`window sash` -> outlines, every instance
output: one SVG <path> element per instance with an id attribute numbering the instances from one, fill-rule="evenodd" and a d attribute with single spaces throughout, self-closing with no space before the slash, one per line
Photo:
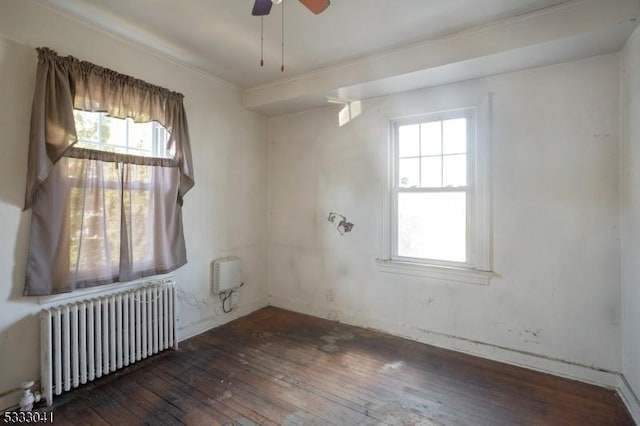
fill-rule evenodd
<path id="1" fill-rule="evenodd" d="M 478 237 L 474 233 L 474 199 L 473 195 L 475 186 L 475 115 L 471 109 L 460 110 L 400 119 L 392 121 L 392 141 L 391 145 L 392 165 L 391 171 L 390 236 L 390 259 L 403 262 L 419 263 L 438 266 L 464 268 L 473 268 L 478 261 L 474 257 L 474 238 Z M 448 193 L 450 192 L 462 192 L 466 193 L 465 202 L 466 227 L 465 250 L 465 262 L 461 262 L 427 258 L 400 256 L 398 248 L 399 238 L 399 193 Z M 452 187 L 415 187 L 409 188 L 399 186 L 399 162 L 401 158 L 399 155 L 399 128 L 404 125 L 421 124 L 458 118 L 465 118 L 467 122 L 466 156 L 467 170 L 467 185 Z M 438 155 L 423 155 L 403 158 L 425 158 L 429 157 L 442 158 L 453 154 L 447 153 Z"/>
<path id="2" fill-rule="evenodd" d="M 171 158 L 170 154 L 166 149 L 167 130 L 156 121 L 150 121 L 151 125 L 151 149 L 139 148 L 130 145 L 130 138 L 132 131 L 131 124 L 147 124 L 145 123 L 136 123 L 129 119 L 110 117 L 115 120 L 120 120 L 124 121 L 124 137 L 125 145 L 120 145 L 106 142 L 103 138 L 102 133 L 102 129 L 104 121 L 105 113 L 79 110 L 75 109 L 74 112 L 97 114 L 97 130 L 97 139 L 93 139 L 78 137 L 78 142 L 80 146 L 74 145 L 78 149 L 86 149 L 100 151 L 111 152 L 113 151 L 106 151 L 105 148 L 110 148 L 114 149 L 116 153 L 144 157 Z M 84 144 L 89 146 L 81 146 Z"/>
<path id="3" fill-rule="evenodd" d="M 428 188 L 392 188 L 392 212 L 391 219 L 392 223 L 391 230 L 391 260 L 418 263 L 424 263 L 443 266 L 472 268 L 474 264 L 473 260 L 472 241 L 472 230 L 471 209 L 472 199 L 470 191 L 466 189 L 452 188 L 445 188 L 439 190 Z M 465 215 L 466 219 L 465 258 L 465 262 L 450 261 L 441 259 L 416 257 L 399 256 L 399 212 L 398 210 L 399 196 L 402 193 L 465 193 Z"/>

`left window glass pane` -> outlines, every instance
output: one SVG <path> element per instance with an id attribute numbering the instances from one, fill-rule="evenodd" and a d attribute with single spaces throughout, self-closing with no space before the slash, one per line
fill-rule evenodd
<path id="1" fill-rule="evenodd" d="M 107 136 L 103 136 L 103 142 L 110 145 L 121 147 L 127 147 L 127 124 L 126 120 L 120 119 L 116 119 L 109 117 L 104 116 L 102 121 L 107 120 L 107 126 L 102 126 L 104 131 L 104 128 L 109 128 Z"/>
<path id="2" fill-rule="evenodd" d="M 74 111 L 74 116 L 77 134 L 79 141 L 92 144 L 100 144 L 99 113 L 93 113 L 82 111 L 78 111 Z"/>
<path id="3" fill-rule="evenodd" d="M 405 125 L 399 127 L 399 139 L 398 143 L 399 149 L 399 158 L 416 157 L 420 155 L 420 127 L 417 125 Z"/>
<path id="4" fill-rule="evenodd" d="M 462 192 L 449 192 L 445 193 L 399 193 L 397 201 L 398 209 L 397 248 L 398 255 L 402 257 L 418 258 L 459 262 L 466 262 L 466 194 Z"/>
<path id="5" fill-rule="evenodd" d="M 420 169 L 419 158 L 410 158 L 406 159 L 400 159 L 399 163 L 398 186 L 405 188 L 414 188 L 419 186 L 420 173 Z"/>
<path id="6" fill-rule="evenodd" d="M 153 152 L 153 123 L 149 122 L 150 123 L 133 123 L 132 130 L 129 135 L 129 148 L 138 152 L 138 150 L 145 152 Z"/>

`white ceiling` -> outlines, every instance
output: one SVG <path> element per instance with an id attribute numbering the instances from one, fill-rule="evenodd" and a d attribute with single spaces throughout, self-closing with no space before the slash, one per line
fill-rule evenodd
<path id="1" fill-rule="evenodd" d="M 314 15 L 296 0 L 285 0 L 285 73 L 280 72 L 280 34 L 282 5 L 274 5 L 270 15 L 264 19 L 265 67 L 260 67 L 260 18 L 250 15 L 254 0 L 32 0 L 41 4 L 135 43 L 173 60 L 223 80 L 240 89 L 245 107 L 266 115 L 277 115 L 326 105 L 326 96 L 361 99 L 499 73 L 586 57 L 620 50 L 638 23 L 640 0 L 333 0 L 331 5 L 322 15 Z"/>
<path id="2" fill-rule="evenodd" d="M 331 5 L 322 15 L 314 15 L 296 0 L 285 0 L 285 73 L 280 73 L 280 34 L 282 5 L 273 6 L 271 14 L 265 18 L 265 67 L 260 69 L 260 18 L 250 15 L 254 0 L 40 0 L 44 3 L 155 50 L 243 88 L 259 85 L 387 50 L 454 33 L 470 28 L 562 3 L 567 0 L 333 0 Z"/>

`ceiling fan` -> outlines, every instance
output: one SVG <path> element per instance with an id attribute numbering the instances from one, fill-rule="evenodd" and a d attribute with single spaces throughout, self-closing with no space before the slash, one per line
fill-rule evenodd
<path id="1" fill-rule="evenodd" d="M 264 16 L 269 14 L 271 10 L 272 4 L 279 4 L 283 0 L 255 0 L 254 5 L 252 12 L 252 15 L 257 16 Z M 302 4 L 315 14 L 319 14 L 326 10 L 330 4 L 330 0 L 299 0 Z"/>
<path id="2" fill-rule="evenodd" d="M 273 4 L 280 4 L 284 0 L 255 0 L 252 15 L 261 17 L 261 39 L 260 66 L 264 67 L 264 31 L 263 18 L 270 13 Z M 326 10 L 330 4 L 330 0 L 299 0 L 302 4 L 315 14 L 319 14 Z M 285 71 L 284 62 L 284 4 L 282 4 L 281 10 L 282 16 L 281 27 L 281 72 Z"/>

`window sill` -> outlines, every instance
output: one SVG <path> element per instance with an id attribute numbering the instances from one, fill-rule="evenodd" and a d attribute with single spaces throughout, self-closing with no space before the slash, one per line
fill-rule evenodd
<path id="1" fill-rule="evenodd" d="M 493 272 L 483 271 L 472 269 L 451 267 L 408 262 L 386 259 L 376 259 L 376 262 L 382 272 L 422 277 L 434 279 L 479 285 L 488 285 L 494 274 Z"/>

